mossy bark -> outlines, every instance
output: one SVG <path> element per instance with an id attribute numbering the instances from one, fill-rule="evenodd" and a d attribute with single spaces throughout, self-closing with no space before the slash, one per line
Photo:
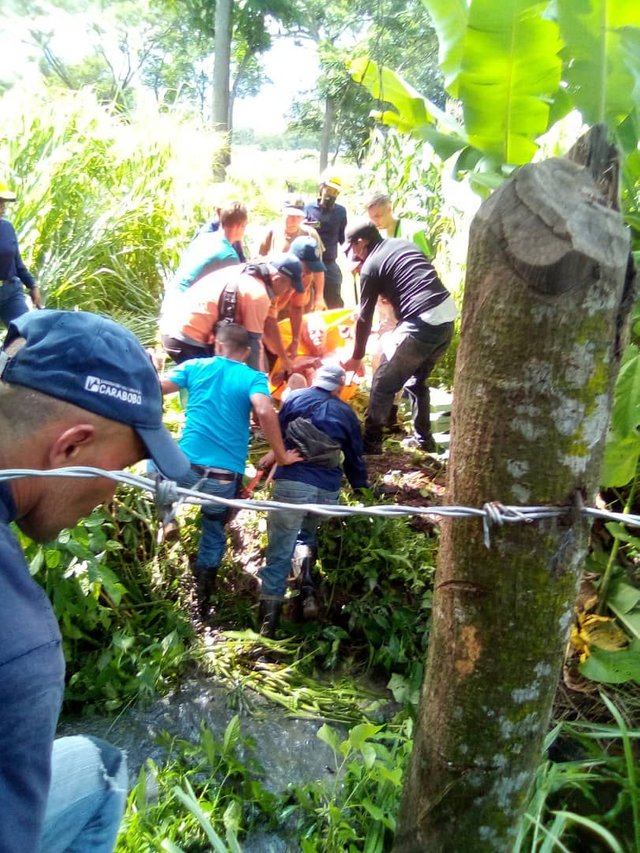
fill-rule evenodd
<path id="1" fill-rule="evenodd" d="M 472 225 L 454 394 L 448 499 L 451 504 L 480 508 L 485 502 L 571 508 L 578 498 L 593 504 L 620 349 L 619 337 L 630 297 L 625 281 L 630 241 L 619 216 L 585 167 L 565 158 L 524 167 L 483 204 Z M 490 548 L 485 548 L 480 521 L 455 519 L 443 522 L 428 661 L 411 764 L 405 787 L 394 851 L 511 851 L 547 731 L 588 540 L 588 523 L 569 509 L 561 519 L 493 527 Z"/>

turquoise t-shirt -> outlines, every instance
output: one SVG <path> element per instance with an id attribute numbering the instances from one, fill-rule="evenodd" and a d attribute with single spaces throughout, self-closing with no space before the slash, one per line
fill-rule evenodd
<path id="1" fill-rule="evenodd" d="M 221 268 L 241 263 L 238 255 L 233 246 L 226 238 L 222 231 L 215 232 L 203 232 L 197 235 L 185 251 L 182 257 L 178 268 L 169 285 L 168 290 L 186 291 L 195 281 L 207 274 Z"/>
<path id="2" fill-rule="evenodd" d="M 250 433 L 251 396 L 258 393 L 269 395 L 266 375 L 241 363 L 219 356 L 211 358 L 195 359 L 184 362 L 171 370 L 166 377 L 172 383 L 188 390 L 188 397 L 185 425 L 178 444 L 193 464 L 219 468 L 243 474 L 246 466 Z"/>

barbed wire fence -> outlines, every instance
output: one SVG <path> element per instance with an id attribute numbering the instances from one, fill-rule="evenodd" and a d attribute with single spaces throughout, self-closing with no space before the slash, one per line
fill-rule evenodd
<path id="1" fill-rule="evenodd" d="M 486 503 L 479 508 L 450 505 L 424 507 L 398 504 L 360 505 L 301 503 L 292 504 L 270 500 L 260 500 L 243 498 L 227 499 L 194 489 L 182 487 L 173 481 L 157 476 L 145 476 L 121 470 L 112 471 L 93 467 L 77 466 L 50 470 L 28 469 L 0 469 L 0 481 L 10 481 L 31 477 L 105 478 L 152 494 L 160 518 L 172 515 L 179 504 L 202 505 L 216 503 L 233 509 L 265 512 L 302 511 L 328 517 L 368 516 L 393 518 L 413 515 L 443 518 L 474 518 L 482 521 L 485 547 L 490 548 L 491 529 L 496 526 L 518 523 L 530 524 L 536 521 L 563 518 L 574 518 L 578 515 L 610 521 L 640 528 L 640 515 L 616 512 L 576 504 L 561 507 L 504 505 L 496 501 Z"/>

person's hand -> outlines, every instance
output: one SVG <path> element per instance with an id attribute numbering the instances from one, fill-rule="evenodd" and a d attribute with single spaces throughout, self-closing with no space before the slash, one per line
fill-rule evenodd
<path id="1" fill-rule="evenodd" d="M 362 359 L 358 359 L 351 357 L 345 361 L 341 361 L 341 365 L 346 373 L 352 372 L 354 373 L 358 372 L 362 362 Z"/>
<path id="2" fill-rule="evenodd" d="M 30 289 L 30 296 L 32 303 L 36 309 L 42 309 L 43 305 L 41 297 L 40 288 L 36 286 Z"/>
<path id="3" fill-rule="evenodd" d="M 311 311 L 323 311 L 327 309 L 327 306 L 324 297 L 316 297 L 315 301 L 311 307 Z"/>
<path id="4" fill-rule="evenodd" d="M 298 450 L 290 449 L 291 450 L 286 450 L 285 455 L 283 460 L 277 464 L 284 465 L 288 465 L 297 463 L 303 461 L 303 457 Z"/>
<path id="5" fill-rule="evenodd" d="M 269 450 L 258 462 L 258 467 L 265 469 L 271 468 L 275 461 L 275 454 L 273 450 Z"/>
<path id="6" fill-rule="evenodd" d="M 293 338 L 286 350 L 287 354 L 294 359 L 297 354 L 299 343 L 298 339 Z"/>
<path id="7" fill-rule="evenodd" d="M 290 374 L 294 371 L 294 366 L 290 356 L 287 352 L 286 354 L 281 357 L 282 366 L 284 371 L 285 375 Z"/>

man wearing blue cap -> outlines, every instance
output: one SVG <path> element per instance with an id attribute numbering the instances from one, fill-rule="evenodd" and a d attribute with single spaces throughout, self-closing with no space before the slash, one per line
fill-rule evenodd
<path id="1" fill-rule="evenodd" d="M 88 739 L 58 742 L 52 753 L 56 725 L 64 689 L 64 664 L 60 634 L 52 608 L 43 590 L 32 578 L 18 542 L 9 527 L 11 521 L 35 541 L 47 542 L 114 494 L 115 482 L 101 477 L 75 478 L 34 476 L 0 483 L 0 703 L 0 849 L 4 853 L 75 849 L 109 852 L 113 847 L 126 792 L 126 771 L 122 754 L 110 745 Z M 55 469 L 78 465 L 117 471 L 149 456 L 164 475 L 173 480 L 184 478 L 190 465 L 162 424 L 162 399 L 158 379 L 144 350 L 133 334 L 110 320 L 89 313 L 45 310 L 23 315 L 10 324 L 4 350 L 0 355 L 0 469 Z M 48 801 L 52 763 L 56 788 Z"/>
<path id="2" fill-rule="evenodd" d="M 284 254 L 270 258 L 268 263 L 252 263 L 217 271 L 202 278 L 181 296 L 180 303 L 160 327 L 162 342 L 166 352 L 177 363 L 193 358 L 213 356 L 216 326 L 221 319 L 232 320 L 247 329 L 250 337 L 251 354 L 249 365 L 258 369 L 261 340 L 291 368 L 290 361 L 284 349 L 278 327 L 274 306 L 277 298 L 286 305 L 293 292 L 303 293 L 302 266 L 296 255 Z M 230 318 L 225 312 L 225 304 L 229 300 L 233 305 Z"/>
<path id="3" fill-rule="evenodd" d="M 300 339 L 304 310 L 320 310 L 325 307 L 324 298 L 324 278 L 326 267 L 322 260 L 320 248 L 316 239 L 302 236 L 297 238 L 291 243 L 290 252 L 298 258 L 302 265 L 302 280 L 304 289 L 302 293 L 295 292 L 283 308 L 279 299 L 276 303 L 277 319 L 285 319 L 288 313 L 291 326 L 291 343 L 287 349 L 289 354 L 293 358 L 297 355 Z M 313 305 L 311 306 L 313 289 Z"/>
<path id="4" fill-rule="evenodd" d="M 327 363 L 317 370 L 311 387 L 291 391 L 279 413 L 280 426 L 287 450 L 298 450 L 303 459 L 299 462 L 276 468 L 273 501 L 295 504 L 335 504 L 338 500 L 343 472 L 354 490 L 367 487 L 367 472 L 363 456 L 362 436 L 358 419 L 349 406 L 338 398 L 347 377 L 340 364 Z M 266 636 L 273 637 L 278 625 L 294 556 L 299 568 L 303 617 L 317 618 L 318 610 L 313 570 L 317 554 L 316 535 L 321 516 L 301 510 L 270 511 L 267 522 L 268 540 L 265 564 L 258 573 L 261 581 L 260 606 L 260 632 Z M 270 451 L 260 462 L 266 468 L 274 463 L 274 454 Z"/>

